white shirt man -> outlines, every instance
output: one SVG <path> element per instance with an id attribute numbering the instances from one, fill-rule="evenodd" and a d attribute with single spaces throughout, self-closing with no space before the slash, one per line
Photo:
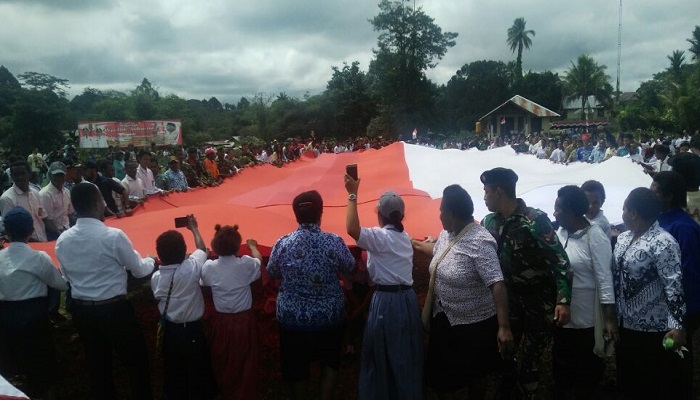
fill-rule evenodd
<path id="1" fill-rule="evenodd" d="M 566 159 L 566 155 L 564 150 L 561 148 L 555 148 L 557 149 L 553 150 L 551 155 L 550 156 L 550 161 L 554 162 L 555 163 L 564 163 Z"/>
<path id="2" fill-rule="evenodd" d="M 30 188 L 25 192 L 18 187 L 16 183 L 6 191 L 0 197 L 0 214 L 4 215 L 17 206 L 21 207 L 28 211 L 32 215 L 34 222 L 34 233 L 30 236 L 30 240 L 41 242 L 47 241 L 47 238 L 43 219 L 47 217 L 47 214 L 40 199 L 38 192 Z"/>
<path id="3" fill-rule="evenodd" d="M 128 192 L 129 198 L 137 200 L 144 199 L 145 195 L 143 187 L 144 187 L 143 181 L 137 176 L 136 178 L 133 178 L 128 175 L 121 181 L 122 184 Z"/>
<path id="4" fill-rule="evenodd" d="M 51 221 L 57 229 L 61 232 L 68 229 L 70 225 L 68 216 L 74 212 L 70 198 L 70 191 L 61 184 L 59 189 L 52 181 L 39 191 L 39 196 L 43 206 L 47 214 L 47 219 Z M 50 178 L 55 175 L 65 175 L 65 165 L 59 162 L 51 163 L 48 173 Z"/>
<path id="5" fill-rule="evenodd" d="M 155 184 L 155 180 L 152 172 L 149 168 L 145 168 L 139 165 L 135 176 L 141 180 L 144 194 L 148 195 L 152 195 L 161 192 L 161 189 L 157 188 Z"/>

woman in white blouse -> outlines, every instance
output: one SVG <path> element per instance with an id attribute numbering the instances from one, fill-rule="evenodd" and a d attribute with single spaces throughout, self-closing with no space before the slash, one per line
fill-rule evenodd
<path id="1" fill-rule="evenodd" d="M 346 227 L 347 233 L 368 253 L 367 266 L 370 277 L 375 284 L 375 290 L 372 299 L 363 337 L 358 399 L 394 399 L 411 400 L 423 398 L 423 334 L 416 292 L 412 289 L 413 251 L 410 238 L 404 230 L 402 223 L 405 205 L 401 197 L 389 190 L 380 197 L 377 209 L 379 227 L 366 228 L 360 226 L 357 210 L 357 196 L 359 181 L 345 174 L 345 185 L 348 195 Z"/>
<path id="2" fill-rule="evenodd" d="M 258 383 L 260 379 L 260 362 L 256 320 L 252 308 L 252 297 L 250 284 L 261 277 L 262 256 L 257 248 L 257 242 L 249 238 L 246 243 L 253 257 L 245 255 L 241 257 L 237 256 L 242 240 L 237 226 L 215 226 L 216 233 L 211 243 L 212 248 L 220 257 L 216 260 L 209 260 L 204 264 L 202 274 L 202 285 L 211 287 L 216 312 L 211 325 L 211 351 L 214 374 L 223 394 L 223 399 L 258 399 Z"/>
<path id="3" fill-rule="evenodd" d="M 615 305 L 611 267 L 612 250 L 608 237 L 597 224 L 591 224 L 585 215 L 589 208 L 589 203 L 584 190 L 573 185 L 560 188 L 555 204 L 554 216 L 560 227 L 557 234 L 569 258 L 573 275 L 571 310 L 571 321 L 563 327 L 555 327 L 552 360 L 554 380 L 554 398 L 565 398 L 571 392 L 578 398 L 592 398 L 603 372 L 604 363 L 593 351 L 595 340 L 594 331 L 596 302 L 601 306 L 605 322 L 604 337 L 617 338 L 617 327 L 614 309 Z"/>

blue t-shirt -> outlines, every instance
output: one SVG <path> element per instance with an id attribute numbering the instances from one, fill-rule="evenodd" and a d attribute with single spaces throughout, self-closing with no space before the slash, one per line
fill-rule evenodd
<path id="1" fill-rule="evenodd" d="M 297 230 L 280 238 L 273 247 L 266 269 L 270 277 L 282 279 L 277 301 L 277 320 L 281 327 L 288 330 L 307 331 L 321 331 L 339 326 L 345 319 L 344 297 L 339 283 L 338 272 L 349 272 L 354 268 L 355 260 L 342 239 L 335 234 L 323 232 L 317 224 L 301 224 Z"/>
<path id="2" fill-rule="evenodd" d="M 680 208 L 674 208 L 662 213 L 658 220 L 660 226 L 674 237 L 680 246 L 681 254 L 682 278 L 686 304 L 686 313 L 689 315 L 695 315 L 700 314 L 700 225 L 688 214 Z"/>

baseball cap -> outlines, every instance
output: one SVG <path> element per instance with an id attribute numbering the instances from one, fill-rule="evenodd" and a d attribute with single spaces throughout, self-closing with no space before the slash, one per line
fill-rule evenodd
<path id="1" fill-rule="evenodd" d="M 54 161 L 56 162 L 51 163 L 48 169 L 48 171 L 49 175 L 60 174 L 66 174 L 66 165 L 63 163 L 59 161 Z"/>
<path id="2" fill-rule="evenodd" d="M 175 163 L 179 163 L 179 158 L 178 160 L 177 156 L 171 156 L 169 162 L 169 164 Z"/>
<path id="3" fill-rule="evenodd" d="M 378 206 L 377 207 L 379 214 L 388 219 L 393 212 L 398 211 L 402 215 L 404 214 L 405 206 L 404 202 L 400 196 L 394 192 L 390 190 L 388 190 L 380 197 Z"/>
<path id="4" fill-rule="evenodd" d="M 3 221 L 6 232 L 13 238 L 20 238 L 25 237 L 32 233 L 33 229 L 33 219 L 30 213 L 25 209 L 19 206 L 13 208 L 3 216 Z"/>

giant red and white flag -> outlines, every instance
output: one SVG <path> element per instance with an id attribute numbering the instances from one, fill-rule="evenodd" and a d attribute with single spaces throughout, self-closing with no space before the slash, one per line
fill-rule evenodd
<path id="1" fill-rule="evenodd" d="M 450 184 L 459 184 L 471 194 L 475 208 L 474 217 L 481 220 L 488 212 L 483 201 L 483 187 L 479 176 L 486 170 L 497 167 L 511 168 L 518 174 L 517 193 L 530 206 L 538 208 L 552 215 L 558 188 L 571 184 L 580 185 L 587 180 L 596 179 L 606 188 L 607 198 L 603 208 L 611 223 L 621 223 L 622 205 L 628 193 L 638 186 L 649 187 L 652 179 L 628 158 L 615 157 L 600 164 L 575 163 L 565 166 L 523 154 L 518 155 L 509 147 L 480 151 L 441 150 L 398 142 L 382 149 L 336 154 L 322 154 L 318 157 L 305 157 L 279 168 L 268 165 L 246 168 L 240 174 L 225 181 L 220 187 L 194 190 L 150 199 L 132 217 L 106 220 L 106 224 L 124 230 L 141 254 L 155 254 L 155 240 L 160 233 L 174 228 L 173 218 L 195 214 L 204 239 L 208 244 L 213 236 L 215 224 L 238 224 L 244 240 L 248 238 L 256 238 L 265 254 L 277 239 L 297 227 L 291 205 L 294 197 L 303 191 L 318 190 L 325 201 L 321 229 L 339 234 L 350 246 L 355 243 L 345 232 L 345 219 L 347 196 L 344 186 L 345 164 L 356 163 L 361 181 L 358 197 L 359 218 L 363 226 L 377 225 L 376 205 L 380 195 L 390 188 L 401 195 L 406 203 L 405 228 L 412 237 L 436 236 L 440 232 L 439 207 L 443 189 Z M 53 254 L 53 242 L 31 245 Z M 195 248 L 190 234 L 184 234 L 190 248 Z"/>

